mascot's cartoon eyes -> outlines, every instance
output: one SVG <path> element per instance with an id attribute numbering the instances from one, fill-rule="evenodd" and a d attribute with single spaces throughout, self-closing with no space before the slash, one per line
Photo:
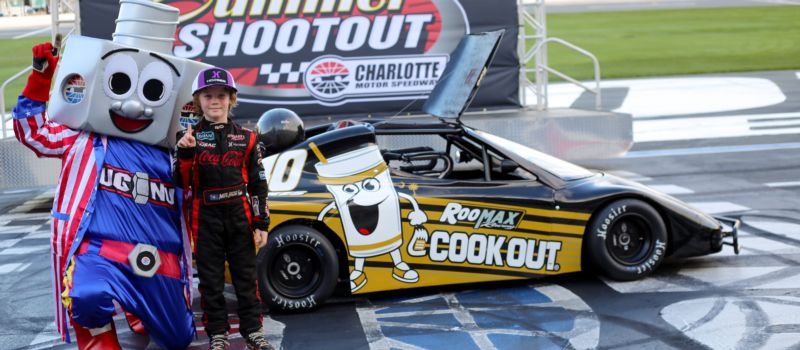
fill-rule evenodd
<path id="1" fill-rule="evenodd" d="M 162 105 L 170 98 L 173 86 L 173 73 L 170 68 L 163 62 L 157 61 L 148 64 L 142 71 L 139 77 L 140 86 L 138 88 L 139 97 L 144 104 L 155 107 Z"/>
<path id="2" fill-rule="evenodd" d="M 133 87 L 137 86 L 138 68 L 135 61 L 131 56 L 123 54 L 116 54 L 109 57 L 109 61 L 105 68 L 103 73 L 104 81 L 104 90 L 107 95 L 115 99 L 124 99 L 129 97 L 134 91 Z"/>
<path id="3" fill-rule="evenodd" d="M 343 191 L 346 193 L 350 194 L 354 193 L 358 191 L 358 187 L 356 185 L 352 184 L 348 184 L 343 187 Z"/>
<path id="4" fill-rule="evenodd" d="M 367 191 L 370 192 L 374 192 L 379 190 L 380 188 L 380 183 L 377 179 L 373 178 L 368 178 L 362 181 L 362 188 Z"/>
<path id="5" fill-rule="evenodd" d="M 130 89 L 131 85 L 131 81 L 129 76 L 124 73 L 119 72 L 111 75 L 109 82 L 109 86 L 112 92 L 118 95 L 122 95 L 126 93 Z"/>

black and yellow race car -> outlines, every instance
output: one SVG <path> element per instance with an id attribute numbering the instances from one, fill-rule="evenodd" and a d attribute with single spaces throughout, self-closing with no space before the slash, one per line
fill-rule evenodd
<path id="1" fill-rule="evenodd" d="M 339 281 L 348 282 L 352 294 L 441 285 L 530 278 L 575 272 L 591 267 L 616 280 L 632 280 L 648 276 L 667 256 L 688 257 L 720 252 L 725 241 L 738 251 L 737 222 L 709 216 L 672 197 L 637 183 L 607 174 L 596 173 L 497 136 L 461 124 L 459 118 L 476 91 L 501 34 L 496 32 L 468 36 L 458 47 L 424 109 L 436 117 L 360 122 L 340 122 L 307 129 L 305 140 L 263 160 L 270 191 L 271 226 L 267 246 L 258 253 L 259 280 L 262 297 L 272 310 L 307 310 L 315 308 L 330 296 Z"/>

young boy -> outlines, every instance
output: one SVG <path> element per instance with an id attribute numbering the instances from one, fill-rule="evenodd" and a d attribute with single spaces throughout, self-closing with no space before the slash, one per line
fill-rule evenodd
<path id="1" fill-rule="evenodd" d="M 246 341 L 248 349 L 273 349 L 266 341 L 263 334 L 260 303 L 256 286 L 256 246 L 261 247 L 266 244 L 269 215 L 267 207 L 267 187 L 259 161 L 261 157 L 256 146 L 256 134 L 232 122 L 230 110 L 236 105 L 236 87 L 232 75 L 226 70 L 214 67 L 200 72 L 194 82 L 193 101 L 195 109 L 201 118 L 193 130 L 191 126 L 184 132 L 179 132 L 175 160 L 174 175 L 177 185 L 193 192 L 189 216 L 191 229 L 195 238 L 196 257 L 204 325 L 210 340 L 210 350 L 223 350 L 228 348 L 227 334 L 230 328 L 223 294 L 225 265 L 227 259 L 238 302 L 237 312 L 240 319 L 240 332 Z"/>

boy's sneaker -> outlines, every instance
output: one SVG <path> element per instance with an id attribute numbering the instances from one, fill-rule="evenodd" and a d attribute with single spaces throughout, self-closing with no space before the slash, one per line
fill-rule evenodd
<path id="1" fill-rule="evenodd" d="M 250 334 L 246 338 L 246 345 L 249 350 L 275 350 L 275 348 L 270 345 L 266 340 L 263 334 L 263 329 L 259 329 L 259 330 Z"/>
<path id="2" fill-rule="evenodd" d="M 209 350 L 228 350 L 229 346 L 228 337 L 227 331 L 226 333 L 211 335 L 210 337 Z"/>

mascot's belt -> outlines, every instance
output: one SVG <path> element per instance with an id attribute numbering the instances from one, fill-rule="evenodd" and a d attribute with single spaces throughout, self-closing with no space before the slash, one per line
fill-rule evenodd
<path id="1" fill-rule="evenodd" d="M 136 275 L 147 277 L 151 277 L 156 274 L 171 278 L 177 279 L 181 279 L 181 271 L 178 255 L 157 250 L 154 246 L 145 244 L 135 244 L 110 240 L 85 240 L 81 242 L 76 254 L 81 255 L 91 251 L 107 259 L 120 263 L 130 265 Z"/>

